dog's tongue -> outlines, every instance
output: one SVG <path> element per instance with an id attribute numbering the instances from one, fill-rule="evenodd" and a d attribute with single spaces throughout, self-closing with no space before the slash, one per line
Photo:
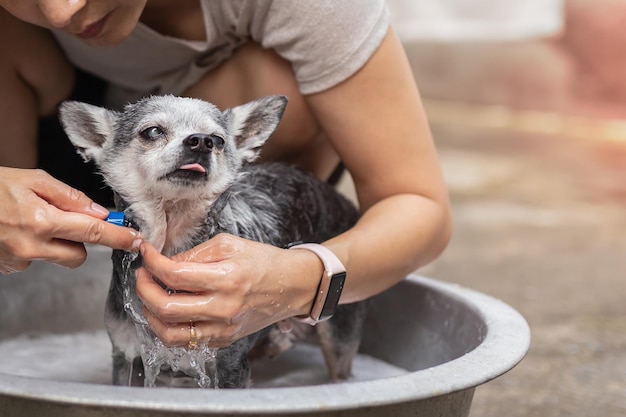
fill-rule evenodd
<path id="1" fill-rule="evenodd" d="M 201 166 L 201 165 L 197 163 L 192 163 L 194 164 L 186 164 L 180 167 L 179 169 L 184 170 L 188 170 L 195 171 L 199 172 L 204 173 L 206 172 L 205 168 Z"/>

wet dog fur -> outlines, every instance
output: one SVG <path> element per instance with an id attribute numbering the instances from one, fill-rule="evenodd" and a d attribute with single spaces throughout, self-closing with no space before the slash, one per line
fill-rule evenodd
<path id="1" fill-rule="evenodd" d="M 80 155 L 87 161 L 94 161 L 107 184 L 114 190 L 117 209 L 125 211 L 127 217 L 141 232 L 144 238 L 166 255 L 172 255 L 189 249 L 221 233 L 228 233 L 283 248 L 294 242 L 322 242 L 350 228 L 358 219 L 358 210 L 331 186 L 290 165 L 282 163 L 253 164 L 261 152 L 262 146 L 277 126 L 288 100 L 281 96 L 269 96 L 223 111 L 203 100 L 170 96 L 152 96 L 128 105 L 119 112 L 75 101 L 64 101 L 59 108 L 60 119 L 66 133 Z M 292 334 L 284 334 L 272 326 L 218 350 L 217 365 L 220 387 L 249 387 L 251 382 L 248 356 L 274 356 L 289 347 L 294 338 L 307 337 L 312 333 L 317 337 L 325 357 L 330 379 L 334 381 L 348 378 L 360 341 L 368 303 L 340 305 L 334 317 L 313 327 L 300 324 Z M 124 308 L 121 268 L 123 251 L 114 251 L 112 280 L 106 305 L 105 322 L 113 347 L 113 383 L 120 385 L 143 385 L 141 357 L 134 324 Z M 132 267 L 140 266 L 140 258 Z"/>

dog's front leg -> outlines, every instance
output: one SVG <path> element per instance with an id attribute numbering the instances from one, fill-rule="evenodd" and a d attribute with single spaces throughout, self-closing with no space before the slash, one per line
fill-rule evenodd
<path id="1" fill-rule="evenodd" d="M 135 325 L 129 319 L 123 320 L 111 319 L 109 315 L 106 324 L 107 328 L 112 345 L 112 377 L 114 385 L 133 386 L 144 386 L 144 372 L 142 360 L 139 353 L 138 342 L 135 329 Z"/>
<path id="2" fill-rule="evenodd" d="M 135 386 L 144 386 L 144 373 L 142 361 L 140 355 L 139 341 L 134 323 L 124 309 L 122 275 L 121 263 L 115 261 L 122 251 L 114 251 L 113 271 L 108 296 L 106 301 L 104 319 L 106 329 L 112 344 L 112 381 L 114 385 Z"/>
<path id="3" fill-rule="evenodd" d="M 112 370 L 113 380 L 113 385 L 124 386 L 144 386 L 144 374 L 143 365 L 141 357 L 137 357 L 132 360 L 128 360 L 123 352 L 114 347 L 113 352 Z"/>

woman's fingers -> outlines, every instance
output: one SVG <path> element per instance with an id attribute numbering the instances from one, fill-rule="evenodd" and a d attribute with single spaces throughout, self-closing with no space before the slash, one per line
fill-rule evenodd
<path id="1" fill-rule="evenodd" d="M 31 265 L 31 261 L 16 261 L 12 262 L 0 261 L 0 275 L 6 275 L 14 273 L 23 271 Z"/>
<path id="2" fill-rule="evenodd" d="M 103 220 L 109 212 L 94 202 L 83 193 L 55 179 L 43 171 L 0 167 L 0 264 L 4 274 L 23 270 L 34 260 L 43 260 L 72 268 L 80 265 L 85 261 L 86 251 L 83 243 L 101 244 L 116 249 L 137 250 L 141 240 L 139 233 L 133 229 L 110 225 Z"/>
<path id="3" fill-rule="evenodd" d="M 144 266 L 153 276 L 158 277 L 159 281 L 167 287 L 181 291 L 195 292 L 210 291 L 214 291 L 226 284 L 225 280 L 232 279 L 233 265 L 229 262 L 213 262 L 205 257 L 202 262 L 178 262 L 163 255 L 153 246 L 145 242 L 140 247 Z"/>
<path id="4" fill-rule="evenodd" d="M 74 268 L 80 266 L 86 258 L 86 251 L 82 242 L 106 245 L 115 249 L 122 249 L 136 252 L 141 241 L 140 233 L 133 229 L 116 226 L 99 219 L 82 214 L 58 211 L 54 208 L 50 210 L 41 209 L 37 221 L 25 230 L 19 230 L 4 239 L 2 257 L 6 263 L 12 263 L 14 269 L 21 270 L 19 265 L 26 261 L 43 260 L 70 268 Z"/>
<path id="5" fill-rule="evenodd" d="M 165 288 L 153 279 L 152 275 L 144 268 L 139 268 L 136 273 L 136 285 L 137 293 L 141 299 L 144 306 L 163 321 L 170 323 L 196 321 L 203 321 L 207 320 L 226 325 L 238 322 L 241 304 L 232 302 L 232 298 L 225 296 L 222 291 L 218 300 L 217 295 L 220 291 L 187 292 Z"/>
<path id="6" fill-rule="evenodd" d="M 194 293 L 182 293 L 163 287 L 153 279 L 151 274 L 145 268 L 139 268 L 136 273 L 136 283 L 137 293 L 141 299 L 144 306 L 150 311 L 164 321 L 171 323 L 175 323 L 179 321 L 190 321 L 206 319 L 212 299 L 211 295 Z"/>
<path id="7" fill-rule="evenodd" d="M 86 250 L 83 244 L 59 239 L 53 239 L 46 242 L 41 249 L 42 254 L 39 259 L 43 260 L 62 266 L 69 268 L 76 268 L 83 264 L 86 258 L 87 254 Z"/>
<path id="8" fill-rule="evenodd" d="M 53 237 L 75 242 L 82 242 L 107 246 L 113 249 L 119 249 L 133 251 L 137 251 L 141 242 L 141 237 L 139 232 L 131 228 L 114 225 L 97 218 L 92 217 L 84 214 L 59 211 L 56 214 L 52 232 L 51 233 Z"/>
<path id="9" fill-rule="evenodd" d="M 206 343 L 211 347 L 215 348 L 228 346 L 242 337 L 237 332 L 238 327 L 234 326 L 222 327 L 224 326 L 216 326 L 211 322 L 199 322 L 201 321 L 188 322 L 168 323 L 163 321 L 144 307 L 144 315 L 150 327 L 157 337 L 168 347 L 177 346 L 187 346 L 191 340 L 191 326 L 194 326 L 195 338 L 198 342 Z"/>
<path id="10" fill-rule="evenodd" d="M 181 345 L 189 342 L 188 336 L 181 329 L 180 323 L 195 323 L 201 334 L 215 346 L 226 346 L 277 321 L 309 310 L 309 288 L 302 285 L 286 285 L 280 273 L 276 274 L 269 266 L 285 266 L 284 256 L 300 256 L 295 253 L 230 235 L 219 235 L 190 250 L 171 259 L 160 254 L 158 250 L 148 243 L 144 243 L 139 247 L 143 257 L 143 267 L 136 271 L 136 291 L 143 303 L 150 326 L 158 336 L 171 345 Z M 297 301 L 302 297 L 306 302 Z"/>

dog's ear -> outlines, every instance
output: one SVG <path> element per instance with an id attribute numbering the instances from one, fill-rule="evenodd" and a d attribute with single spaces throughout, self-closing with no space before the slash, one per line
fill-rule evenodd
<path id="1" fill-rule="evenodd" d="M 279 124 L 287 103 L 287 97 L 283 96 L 269 96 L 226 110 L 224 114 L 230 131 L 234 137 L 243 162 L 251 162 L 259 156 L 261 148 Z"/>
<path id="2" fill-rule="evenodd" d="M 75 147 L 78 153 L 82 156 L 85 161 L 93 160 L 98 161 L 104 144 L 113 137 L 114 124 L 118 116 L 118 113 L 96 106 L 85 103 L 74 101 L 64 101 L 59 106 L 58 110 L 61 123 L 65 132 Z"/>

